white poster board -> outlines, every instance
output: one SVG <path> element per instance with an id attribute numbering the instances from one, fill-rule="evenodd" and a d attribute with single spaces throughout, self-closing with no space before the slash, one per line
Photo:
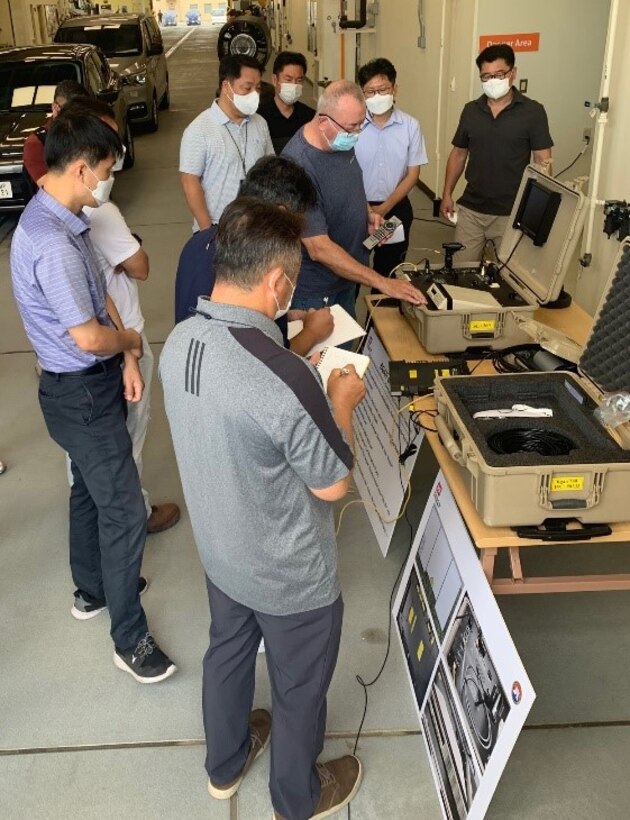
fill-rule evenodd
<path id="1" fill-rule="evenodd" d="M 441 470 L 437 476 L 417 531 L 392 612 L 404 657 L 443 814 L 449 820 L 479 820 L 484 817 L 505 766 L 535 699 L 535 693 L 509 634 L 449 487 Z"/>
<path id="2" fill-rule="evenodd" d="M 356 409 L 354 415 L 355 455 L 354 480 L 383 555 L 387 554 L 390 543 L 407 490 L 409 481 L 417 456 L 417 452 L 407 458 L 403 466 L 399 463 L 399 456 L 410 442 L 409 411 L 398 412 L 410 399 L 402 397 L 399 401 L 389 393 L 389 358 L 374 329 L 369 332 L 361 352 L 370 357 L 371 363 L 364 377 L 366 388 L 366 397 Z M 414 442 L 419 450 L 424 433 L 417 434 L 413 430 Z"/>

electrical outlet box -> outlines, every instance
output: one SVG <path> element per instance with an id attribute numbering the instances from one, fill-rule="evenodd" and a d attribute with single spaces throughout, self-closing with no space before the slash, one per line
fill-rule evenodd
<path id="1" fill-rule="evenodd" d="M 588 141 L 589 143 L 592 142 L 592 133 L 593 129 L 591 128 L 585 128 L 583 131 L 583 141 Z"/>
<path id="2" fill-rule="evenodd" d="M 526 79 L 520 79 L 519 82 L 519 91 L 522 93 L 527 93 L 528 85 L 528 80 Z"/>

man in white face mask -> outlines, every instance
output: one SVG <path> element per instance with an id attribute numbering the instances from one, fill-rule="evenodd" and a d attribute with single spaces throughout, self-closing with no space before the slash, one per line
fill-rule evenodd
<path id="1" fill-rule="evenodd" d="M 273 65 L 272 81 L 275 92 L 274 98 L 260 107 L 259 112 L 267 122 L 275 152 L 279 154 L 288 142 L 301 127 L 312 120 L 315 113 L 313 109 L 299 101 L 302 94 L 307 67 L 305 56 L 296 52 L 285 51 L 278 54 Z"/>
<path id="2" fill-rule="evenodd" d="M 117 157 L 122 154 L 122 143 L 114 130 L 93 114 L 63 111 L 50 127 L 45 156 L 48 169 L 43 186 L 23 212 L 12 241 L 11 270 L 15 299 L 40 365 L 39 401 L 50 437 L 71 456 L 73 477 L 69 508 L 69 559 L 75 590 L 71 614 L 82 622 L 109 610 L 115 665 L 142 683 L 158 683 L 173 674 L 177 668 L 151 637 L 139 596 L 147 584 L 139 576 L 146 535 L 145 507 L 125 419 L 125 401 L 140 402 L 144 384 L 137 364 L 143 353 L 141 336 L 135 329 L 125 329 L 112 299 L 107 295 L 105 278 L 96 261 L 90 238 L 90 222 L 82 208 L 98 206 L 96 193 L 110 177 Z M 74 663 L 85 664 L 83 653 L 77 653 Z"/>
<path id="3" fill-rule="evenodd" d="M 338 575 L 333 503 L 346 495 L 351 483 L 354 410 L 366 394 L 364 385 L 352 366 L 333 370 L 325 391 L 312 364 L 284 348 L 281 332 L 274 321 L 290 304 L 301 262 L 301 219 L 281 206 L 242 196 L 226 207 L 216 234 L 215 282 L 211 298 L 199 297 L 195 315 L 177 325 L 166 341 L 159 363 L 165 403 L 184 493 L 206 579 L 211 613 L 211 642 L 203 662 L 203 709 L 209 794 L 227 802 L 237 791 L 250 768 L 271 741 L 270 793 L 276 818 L 325 818 L 344 808 L 359 790 L 362 774 L 361 762 L 352 754 L 317 764 L 325 745 L 326 697 L 337 660 L 343 611 Z M 270 679 L 272 711 L 253 709 L 257 650 L 264 637 Z"/>
<path id="4" fill-rule="evenodd" d="M 404 260 L 409 246 L 409 235 L 413 221 L 413 211 L 408 195 L 418 181 L 421 166 L 428 162 L 424 138 L 418 121 L 395 106 L 397 72 L 394 66 L 388 59 L 378 58 L 361 67 L 358 74 L 358 81 L 366 98 L 367 115 L 362 133 L 355 149 L 356 156 L 362 170 L 367 199 L 372 210 L 385 218 L 396 216 L 402 221 L 404 234 L 400 241 L 386 244 L 375 248 L 372 262 L 374 270 L 387 277 L 393 268 Z"/>
<path id="5" fill-rule="evenodd" d="M 145 387 L 139 402 L 128 402 L 126 424 L 131 440 L 133 457 L 141 480 L 143 471 L 143 451 L 150 419 L 150 405 L 154 358 L 145 329 L 145 322 L 140 302 L 138 281 L 147 281 L 149 274 L 149 259 L 137 238 L 131 231 L 117 205 L 108 198 L 114 183 L 114 173 L 122 169 L 124 153 L 119 155 L 107 180 L 99 181 L 92 193 L 96 206 L 88 205 L 82 210 L 90 221 L 90 237 L 98 263 L 105 277 L 107 292 L 117 309 L 124 327 L 138 332 L 142 339 L 144 354 L 138 365 Z M 147 491 L 143 488 L 148 533 L 162 532 L 176 524 L 180 517 L 179 507 L 174 503 L 151 504 Z M 111 107 L 104 102 L 90 98 L 82 98 L 68 104 L 66 111 L 91 114 L 99 118 L 117 133 L 117 125 Z M 69 484 L 73 484 L 71 468 L 68 461 Z"/>
<path id="6" fill-rule="evenodd" d="M 531 160 L 551 173 L 551 149 L 553 145 L 544 106 L 525 96 L 515 86 L 516 72 L 514 51 L 508 44 L 500 44 L 485 48 L 476 59 L 483 93 L 479 98 L 465 105 L 453 141 L 453 148 L 448 158 L 440 210 L 441 216 L 452 220 L 456 217 L 455 240 L 467 246 L 458 256 L 458 261 L 480 261 L 486 241 L 491 240 L 498 244 L 505 230 L 525 167 Z M 452 193 L 465 168 L 467 185 L 455 208 Z"/>
<path id="7" fill-rule="evenodd" d="M 193 232 L 206 229 L 217 223 L 225 207 L 237 197 L 240 184 L 249 170 L 262 156 L 275 154 L 266 122 L 257 112 L 260 98 L 261 66 L 253 57 L 243 55 L 228 55 L 222 58 L 219 67 L 219 88 L 217 97 L 209 108 L 202 112 L 184 131 L 180 149 L 180 172 L 185 198 L 194 219 Z"/>

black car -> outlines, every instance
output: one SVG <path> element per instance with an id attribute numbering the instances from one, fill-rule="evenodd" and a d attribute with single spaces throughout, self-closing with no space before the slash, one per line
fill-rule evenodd
<path id="1" fill-rule="evenodd" d="M 125 168 L 131 167 L 135 160 L 133 141 L 125 104 L 121 91 L 122 84 L 119 75 L 112 70 L 100 49 L 92 45 L 47 45 L 0 50 L 0 211 L 18 211 L 24 207 L 23 148 L 26 137 L 44 125 L 49 116 L 55 87 L 63 80 L 70 79 L 78 81 L 86 87 L 90 95 L 112 105 L 120 134 L 126 147 Z"/>

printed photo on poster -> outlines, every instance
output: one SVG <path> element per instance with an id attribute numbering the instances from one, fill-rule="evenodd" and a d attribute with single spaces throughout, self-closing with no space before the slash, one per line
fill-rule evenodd
<path id="1" fill-rule="evenodd" d="M 436 627 L 442 639 L 463 588 L 462 580 L 437 509 L 433 508 L 427 520 L 417 553 L 417 564 Z"/>
<path id="2" fill-rule="evenodd" d="M 468 813 L 479 783 L 479 776 L 475 766 L 473 753 L 458 715 L 448 683 L 445 671 L 441 663 L 431 688 L 422 720 L 422 728 L 438 785 L 440 798 L 445 816 L 450 820 L 464 820 Z"/>
<path id="3" fill-rule="evenodd" d="M 438 647 L 433 626 L 430 620 L 427 603 L 414 567 L 410 575 L 406 591 L 403 597 L 397 618 L 399 630 L 418 707 L 421 710 L 438 656 Z"/>
<path id="4" fill-rule="evenodd" d="M 503 690 L 494 664 L 469 599 L 465 596 L 456 616 L 450 637 L 445 646 L 445 650 L 449 672 L 462 707 L 479 765 L 483 771 L 491 755 L 510 711 L 510 703 Z"/>

